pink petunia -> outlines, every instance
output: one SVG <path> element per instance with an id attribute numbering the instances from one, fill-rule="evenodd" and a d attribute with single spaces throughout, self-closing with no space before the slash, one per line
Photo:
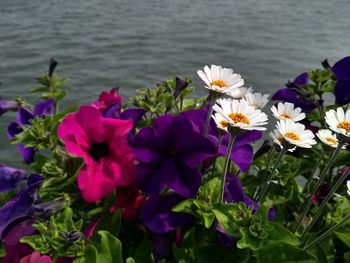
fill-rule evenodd
<path id="1" fill-rule="evenodd" d="M 135 165 L 135 159 L 127 144 L 126 137 L 132 127 L 132 121 L 107 118 L 103 118 L 99 110 L 92 106 L 81 106 L 77 113 L 67 115 L 58 128 L 58 137 L 65 142 L 66 148 L 69 153 L 75 156 L 83 158 L 85 162 L 84 166 L 82 167 L 78 176 L 78 186 L 85 201 L 90 202 L 98 201 L 109 195 L 117 186 L 126 186 L 134 183 Z"/>
<path id="2" fill-rule="evenodd" d="M 119 96 L 119 90 L 118 88 L 114 88 L 109 91 L 104 91 L 99 95 L 99 99 L 91 104 L 91 106 L 93 106 L 97 108 L 102 112 L 104 111 L 111 106 L 116 103 L 121 104 L 122 102 L 122 98 L 123 97 Z"/>
<path id="3" fill-rule="evenodd" d="M 35 251 L 33 253 L 24 257 L 20 260 L 20 263 L 54 263 L 54 261 L 50 258 L 52 257 L 46 256 L 41 256 L 39 252 Z"/>

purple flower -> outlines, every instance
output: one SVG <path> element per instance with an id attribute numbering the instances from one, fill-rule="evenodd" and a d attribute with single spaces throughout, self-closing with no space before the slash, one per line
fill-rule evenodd
<path id="1" fill-rule="evenodd" d="M 13 101 L 5 100 L 0 97 L 0 116 L 7 112 L 8 111 L 13 111 L 18 110 L 19 106 L 17 102 L 15 101 Z"/>
<path id="2" fill-rule="evenodd" d="M 140 221 L 152 232 L 156 234 L 164 234 L 178 227 L 191 220 L 192 216 L 186 213 L 178 213 L 171 210 L 175 205 L 184 200 L 184 198 L 175 194 L 164 196 L 154 194 L 149 197 L 149 199 L 144 202 L 141 208 L 140 215 Z"/>
<path id="3" fill-rule="evenodd" d="M 175 90 L 173 95 L 175 99 L 179 96 L 179 95 L 189 84 L 189 82 L 188 82 L 177 77 L 175 78 L 176 84 Z"/>
<path id="4" fill-rule="evenodd" d="M 316 106 L 315 104 L 311 102 L 304 99 L 303 96 L 303 92 L 302 86 L 305 85 L 309 84 L 309 77 L 307 72 L 304 72 L 295 78 L 293 82 L 290 82 L 286 85 L 287 87 L 282 88 L 276 91 L 276 93 L 272 96 L 272 100 L 280 100 L 289 102 L 295 104 L 296 107 L 299 107 L 304 111 L 308 112 L 313 110 Z"/>
<path id="5" fill-rule="evenodd" d="M 173 190 L 178 194 L 185 197 L 192 197 L 196 194 L 201 183 L 201 175 L 199 171 L 199 165 L 204 159 L 214 155 L 216 152 L 216 148 L 214 144 L 197 131 L 191 121 L 182 116 L 163 115 L 154 121 L 152 126 L 144 128 L 134 137 L 130 139 L 130 144 L 138 162 L 136 181 L 140 189 L 149 194 L 154 193 L 158 194 L 163 190 L 169 188 Z"/>
<path id="6" fill-rule="evenodd" d="M 350 102 L 350 56 L 343 58 L 334 64 L 334 65 L 331 69 L 335 75 L 337 80 L 336 83 L 334 91 L 335 99 L 336 103 L 340 105 L 342 105 L 346 104 Z"/>
<path id="7" fill-rule="evenodd" d="M 31 214 L 33 211 L 33 205 L 37 198 L 37 192 L 43 179 L 41 176 L 31 175 L 28 180 L 28 186 L 17 194 L 15 198 L 4 205 L 0 210 L 0 238 L 4 238 L 11 229 L 12 227 L 16 225 L 21 221 L 25 219 L 30 218 Z"/>
<path id="8" fill-rule="evenodd" d="M 10 167 L 0 164 L 0 192 L 7 192 L 15 188 L 19 182 L 20 182 L 25 179 L 26 179 L 26 175 L 25 171 L 18 169 Z"/>
<path id="9" fill-rule="evenodd" d="M 245 131 L 245 132 L 236 137 L 233 148 L 231 154 L 231 160 L 237 165 L 239 169 L 243 172 L 247 171 L 252 162 L 254 153 L 251 143 L 258 140 L 262 137 L 262 131 Z M 191 110 L 181 113 L 180 115 L 190 120 L 193 124 L 196 130 L 201 133 L 204 129 L 204 125 L 208 112 L 208 108 L 197 110 Z M 211 120 L 208 133 L 211 136 L 207 137 L 216 145 L 218 144 L 218 129 L 215 124 L 214 120 Z M 229 134 L 225 134 L 218 151 L 218 155 L 222 156 L 226 156 L 227 147 L 229 139 Z"/>
<path id="10" fill-rule="evenodd" d="M 31 111 L 26 108 L 20 108 L 19 112 L 18 112 L 16 117 L 16 121 L 11 123 L 8 127 L 8 137 L 11 139 L 15 137 L 18 134 L 22 132 L 22 130 L 20 126 L 25 125 L 29 125 L 29 120 L 30 120 L 38 116 L 48 115 L 52 112 L 54 100 L 53 99 L 49 99 L 39 103 L 35 106 L 33 111 Z M 22 144 L 18 144 L 18 148 L 25 162 L 29 164 L 34 162 L 35 150 L 32 148 L 26 147 Z"/>

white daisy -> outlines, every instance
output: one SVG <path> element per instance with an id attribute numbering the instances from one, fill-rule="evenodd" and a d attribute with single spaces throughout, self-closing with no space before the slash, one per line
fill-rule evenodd
<path id="1" fill-rule="evenodd" d="M 314 139 L 314 134 L 309 130 L 305 130 L 305 126 L 302 124 L 293 122 L 289 120 L 279 120 L 276 125 L 277 128 L 279 132 L 283 137 L 284 140 L 290 144 L 293 145 L 304 148 L 309 148 L 313 147 L 310 145 L 313 145 L 317 143 Z"/>
<path id="2" fill-rule="evenodd" d="M 228 131 L 228 123 L 229 123 L 227 119 L 222 116 L 221 114 L 217 113 L 216 113 L 212 115 L 213 118 L 218 128 L 219 128 L 225 131 Z"/>
<path id="3" fill-rule="evenodd" d="M 350 195 L 350 180 L 347 181 L 347 186 L 348 190 L 347 191 L 348 195 Z"/>
<path id="4" fill-rule="evenodd" d="M 286 119 L 290 120 L 294 122 L 297 122 L 305 118 L 305 113 L 300 112 L 302 111 L 300 107 L 294 108 L 294 103 L 284 102 L 285 103 L 280 102 L 277 106 L 278 107 L 274 106 L 271 109 L 272 112 L 275 117 L 280 120 L 285 119 L 286 121 Z"/>
<path id="5" fill-rule="evenodd" d="M 261 109 L 265 107 L 268 102 L 268 98 L 269 96 L 268 94 L 254 93 L 249 93 L 243 98 L 246 102 L 247 100 L 248 105 L 253 107 L 256 108 Z"/>
<path id="6" fill-rule="evenodd" d="M 227 96 L 228 95 L 235 99 L 241 99 L 245 97 L 246 95 L 250 94 L 253 90 L 252 88 L 240 87 L 242 88 L 237 88 L 230 90 L 232 91 L 227 92 Z"/>
<path id="7" fill-rule="evenodd" d="M 348 137 L 350 137 L 350 109 L 346 110 L 345 114 L 344 111 L 340 106 L 338 109 L 337 107 L 337 111 L 333 110 L 326 111 L 326 115 L 325 119 L 331 130 L 336 131 L 334 132 L 339 133 Z"/>
<path id="8" fill-rule="evenodd" d="M 269 133 L 270 137 L 275 141 L 273 142 L 280 146 L 280 148 L 283 148 L 284 137 L 283 136 L 279 131 L 278 129 L 275 129 Z M 291 152 L 292 152 L 296 149 L 296 145 L 295 147 L 292 147 L 287 150 Z"/>
<path id="9" fill-rule="evenodd" d="M 330 130 L 326 129 L 320 129 L 316 134 L 319 139 L 325 144 L 331 147 L 336 148 L 338 145 L 338 140 L 335 134 L 333 134 Z"/>
<path id="10" fill-rule="evenodd" d="M 204 71 L 198 69 L 197 73 L 201 79 L 205 82 L 207 89 L 213 90 L 217 92 L 223 93 L 227 93 L 233 89 L 238 88 L 244 85 L 244 81 L 239 74 L 233 73 L 233 70 L 228 68 L 222 68 L 221 66 L 211 65 L 211 69 L 207 66 L 204 67 Z"/>
<path id="11" fill-rule="evenodd" d="M 235 100 L 228 98 L 223 99 L 218 99 L 216 103 L 213 107 L 214 110 L 221 115 L 221 117 L 227 121 L 232 126 L 247 130 L 266 130 L 266 128 L 261 126 L 267 124 L 267 115 L 259 110 L 252 107 L 248 105 L 246 101 L 241 101 Z M 216 115 L 213 119 L 217 119 Z"/>

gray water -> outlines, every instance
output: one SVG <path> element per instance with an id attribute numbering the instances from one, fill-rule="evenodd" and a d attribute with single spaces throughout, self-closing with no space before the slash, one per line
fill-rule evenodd
<path id="1" fill-rule="evenodd" d="M 243 76 L 248 86 L 252 86 L 257 91 L 270 93 L 301 72 L 318 67 L 321 60 L 327 58 L 333 63 L 343 57 L 350 54 L 350 4 L 348 0 L 239 0 L 225 0 L 221 1 L 203 0 L 76 0 L 69 1 L 58 0 L 0 0 L 0 92 L 0 96 L 8 99 L 18 96 L 27 96 L 25 92 L 36 86 L 33 78 L 46 72 L 49 58 L 53 57 L 60 62 L 56 72 L 70 79 L 67 86 L 70 93 L 67 103 L 84 103 L 94 100 L 101 90 L 117 86 L 121 87 L 121 92 L 125 97 L 132 95 L 137 88 L 154 85 L 159 81 L 176 76 L 193 76 L 199 94 L 204 95 L 202 84 L 195 72 L 207 64 L 217 64 L 232 68 Z M 15 164 L 19 156 L 6 139 L 6 124 L 15 117 L 13 113 L 0 118 L 0 163 Z"/>

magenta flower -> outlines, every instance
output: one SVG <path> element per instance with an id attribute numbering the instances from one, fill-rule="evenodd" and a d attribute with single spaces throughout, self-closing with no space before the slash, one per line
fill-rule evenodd
<path id="1" fill-rule="evenodd" d="M 122 98 L 119 94 L 119 90 L 118 88 L 114 88 L 109 91 L 104 91 L 100 93 L 99 99 L 91 104 L 91 106 L 93 106 L 100 110 L 101 112 L 104 117 L 115 118 L 119 119 L 121 110 Z"/>
<path id="2" fill-rule="evenodd" d="M 54 263 L 54 262 L 51 257 L 47 256 L 42 256 L 39 252 L 35 251 L 33 253 L 24 257 L 20 260 L 20 263 Z"/>
<path id="3" fill-rule="evenodd" d="M 123 120 L 107 118 L 103 118 L 99 110 L 91 106 L 81 106 L 77 113 L 67 115 L 58 128 L 58 137 L 64 141 L 68 152 L 71 154 L 84 159 L 85 165 L 82 167 L 78 176 L 78 185 L 85 202 L 91 202 L 98 201 L 109 195 L 111 191 L 118 186 L 125 186 L 134 183 L 134 157 L 127 144 L 126 136 L 132 127 L 132 122 Z"/>

